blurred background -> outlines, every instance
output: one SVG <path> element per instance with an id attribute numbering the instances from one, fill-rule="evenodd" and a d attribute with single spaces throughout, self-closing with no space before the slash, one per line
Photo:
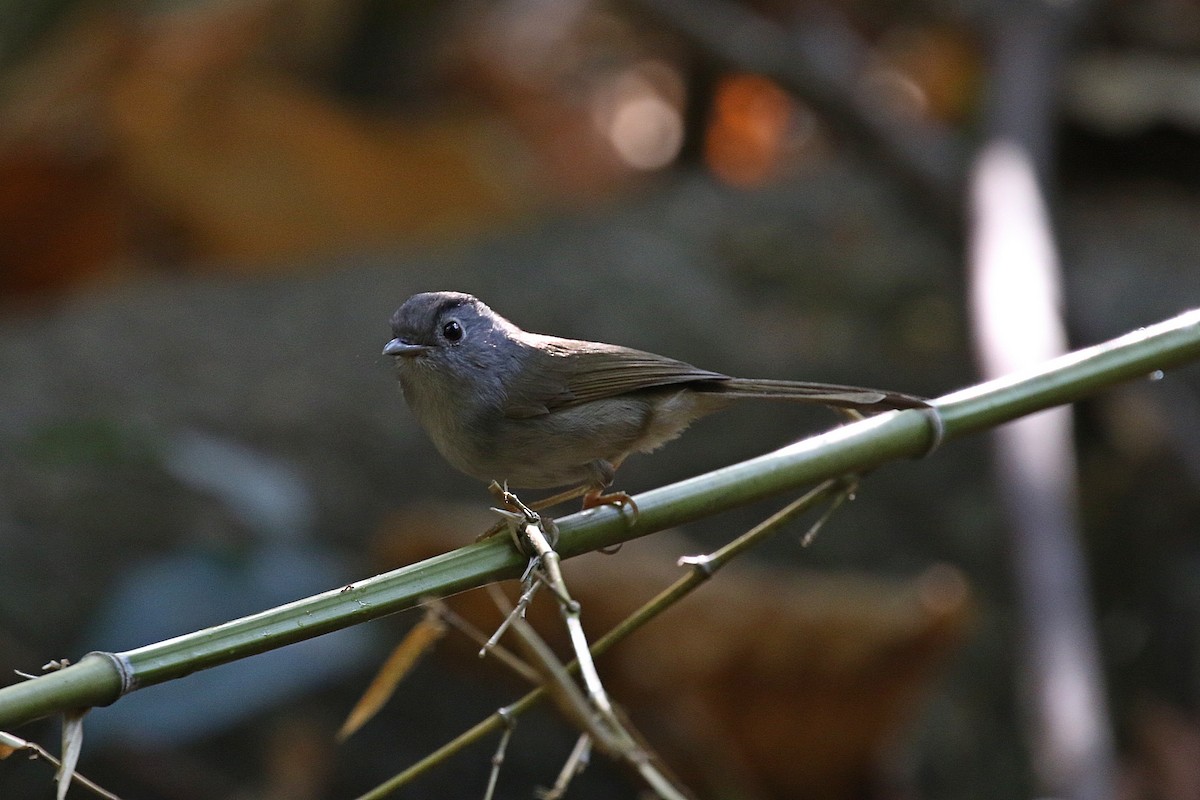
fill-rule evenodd
<path id="1" fill-rule="evenodd" d="M 335 587 L 470 542 L 489 522 L 484 488 L 445 466 L 404 407 L 382 348 L 391 311 L 416 290 L 463 289 L 529 329 L 638 346 L 732 374 L 875 385 L 934 397 L 978 381 L 968 290 L 972 161 L 984 143 L 1011 136 L 1031 155 L 1056 241 L 1067 339 L 1082 347 L 1162 319 L 1200 303 L 1200 4 L 1196 0 L 812 2 L 245 0 L 158 2 L 6 0 L 0 4 L 0 663 L 7 683 L 53 659 L 140 646 Z M 664 759 L 701 798 L 1021 798 L 1046 793 L 1046 750 L 1029 721 L 1044 713 L 1025 685 L 1029 611 L 986 436 L 874 473 L 807 550 L 798 524 L 599 663 L 612 691 Z M 133 694 L 88 716 L 81 772 L 124 798 L 346 798 L 366 791 L 518 695 L 520 684 L 452 638 L 426 657 L 379 716 L 343 745 L 332 736 L 390 648 L 418 618 L 413 611 Z M 1200 797 L 1200 372 L 1193 367 L 1100 394 L 1077 408 L 1078 521 L 1088 620 L 1103 696 L 1090 706 L 1107 796 L 1169 800 Z M 670 582 L 677 556 L 712 549 L 774 510 L 766 503 L 565 565 L 595 634 Z M 636 492 L 776 448 L 836 421 L 822 410 L 742 407 L 706 421 L 656 456 L 630 459 L 618 487 Z M 552 781 L 575 735 L 547 709 L 519 722 L 500 781 L 500 797 L 527 797 Z M 398 794 L 403 797 L 482 797 L 494 743 L 485 742 Z M 0 763 L 0 797 L 50 797 L 52 769 L 16 756 Z M 634 797 L 638 784 L 598 757 L 568 797 Z M 483 627 L 494 624 L 485 598 L 467 595 L 455 607 Z M 56 749 L 57 724 L 43 721 L 15 732 Z"/>

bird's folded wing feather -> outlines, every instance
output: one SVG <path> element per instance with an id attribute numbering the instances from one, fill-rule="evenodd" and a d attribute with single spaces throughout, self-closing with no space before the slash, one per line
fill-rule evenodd
<path id="1" fill-rule="evenodd" d="M 654 387 L 699 381 L 727 381 L 729 377 L 721 373 L 700 369 L 684 362 L 650 353 L 620 346 L 539 336 L 539 346 L 528 351 L 527 362 L 518 379 L 510 383 L 505 410 L 506 416 L 519 418 L 537 416 L 551 411 Z"/>

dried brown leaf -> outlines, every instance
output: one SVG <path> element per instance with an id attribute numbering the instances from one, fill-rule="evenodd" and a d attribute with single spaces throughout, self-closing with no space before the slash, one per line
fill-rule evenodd
<path id="1" fill-rule="evenodd" d="M 348 716 L 337 734 L 338 741 L 344 741 L 378 713 L 394 693 L 401 680 L 407 675 L 421 656 L 434 644 L 443 637 L 446 631 L 445 625 L 435 615 L 426 615 L 405 637 L 394 649 Z"/>

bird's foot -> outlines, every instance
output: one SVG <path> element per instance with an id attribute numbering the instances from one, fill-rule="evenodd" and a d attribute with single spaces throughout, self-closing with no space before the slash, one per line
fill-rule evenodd
<path id="1" fill-rule="evenodd" d="M 586 493 L 583 498 L 583 509 L 585 510 L 605 505 L 614 505 L 620 511 L 628 508 L 631 512 L 630 524 L 636 521 L 640 512 L 636 503 L 630 495 L 623 491 L 606 493 L 599 489 L 595 489 Z M 621 544 L 619 543 L 613 546 L 599 549 L 599 552 L 609 555 L 614 554 L 620 550 Z"/>
<path id="2" fill-rule="evenodd" d="M 632 496 L 623 491 L 605 493 L 600 489 L 594 489 L 584 494 L 582 504 L 584 510 L 605 505 L 616 506 L 619 510 L 627 508 L 632 512 L 632 517 L 635 522 L 640 511 Z"/>

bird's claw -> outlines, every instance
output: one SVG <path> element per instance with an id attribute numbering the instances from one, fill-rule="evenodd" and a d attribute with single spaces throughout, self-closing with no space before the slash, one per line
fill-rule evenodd
<path id="1" fill-rule="evenodd" d="M 639 514 L 639 509 L 633 497 L 623 491 L 604 493 L 600 490 L 595 490 L 584 495 L 582 505 L 584 510 L 606 505 L 616 506 L 620 510 L 627 508 L 631 511 L 633 521 L 636 521 Z"/>

